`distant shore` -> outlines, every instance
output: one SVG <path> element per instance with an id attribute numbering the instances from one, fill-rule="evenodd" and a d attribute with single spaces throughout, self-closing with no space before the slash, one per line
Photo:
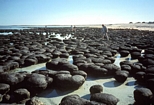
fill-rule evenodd
<path id="1" fill-rule="evenodd" d="M 129 23 L 131 24 L 127 23 L 129 24 L 106 24 L 107 27 L 113 29 L 132 29 L 145 30 L 154 31 L 154 24 L 144 23 Z M 101 25 L 92 25 L 90 26 L 88 27 L 96 27 L 101 28 Z"/>

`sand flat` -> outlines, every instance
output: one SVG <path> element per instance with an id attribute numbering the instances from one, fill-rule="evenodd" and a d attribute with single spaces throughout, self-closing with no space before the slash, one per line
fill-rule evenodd
<path id="1" fill-rule="evenodd" d="M 154 24 L 144 23 L 129 23 L 131 24 L 127 23 L 122 23 L 124 24 L 106 24 L 107 27 L 111 29 L 132 29 L 145 30 L 154 31 Z M 101 24 L 99 25 L 92 25 L 88 27 L 94 27 L 101 28 Z"/>
<path id="2" fill-rule="evenodd" d="M 58 105 L 63 97 L 64 97 L 71 94 L 77 94 L 81 97 L 86 99 L 90 99 L 90 94 L 89 90 L 92 85 L 94 85 L 98 84 L 103 86 L 103 93 L 106 93 L 111 94 L 115 96 L 120 99 L 120 100 L 117 105 L 126 105 L 130 104 L 130 105 L 134 103 L 133 91 L 138 87 L 140 87 L 134 82 L 136 82 L 133 78 L 129 78 L 122 84 L 116 82 L 114 78 L 101 79 L 97 79 L 87 78 L 86 82 L 77 90 L 73 91 L 62 91 L 53 89 L 46 91 L 48 92 L 42 92 L 44 93 L 40 94 L 38 98 L 47 105 Z"/>

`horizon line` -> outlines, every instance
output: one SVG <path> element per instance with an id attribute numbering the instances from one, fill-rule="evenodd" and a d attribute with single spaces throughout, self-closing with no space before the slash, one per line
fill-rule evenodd
<path id="1" fill-rule="evenodd" d="M 13 24 L 7 25 L 0 25 L 1 26 L 68 26 L 72 25 L 81 26 L 96 25 L 101 25 L 104 23 L 100 24 L 52 24 L 54 25 L 48 24 L 24 24 L 26 25 L 20 24 L 22 25 L 17 24 L 11 25 Z M 105 25 L 119 24 L 139 24 L 137 23 L 143 24 L 148 23 L 150 22 L 143 22 L 145 23 L 141 22 L 131 22 L 127 23 L 109 23 Z"/>

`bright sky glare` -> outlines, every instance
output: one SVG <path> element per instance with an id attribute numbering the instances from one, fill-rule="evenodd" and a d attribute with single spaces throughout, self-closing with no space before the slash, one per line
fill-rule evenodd
<path id="1" fill-rule="evenodd" d="M 154 21 L 154 10 L 153 3 L 154 5 L 154 0 L 0 0 L 0 25 L 62 25 L 93 24 L 109 24 L 122 23 L 137 22 L 141 22 L 146 21 L 144 22 Z"/>

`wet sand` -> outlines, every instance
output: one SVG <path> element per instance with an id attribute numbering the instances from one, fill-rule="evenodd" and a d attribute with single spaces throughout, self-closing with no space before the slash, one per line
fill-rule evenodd
<path id="1" fill-rule="evenodd" d="M 106 79 L 97 78 L 97 79 L 92 78 L 88 77 L 86 81 L 78 90 L 71 92 L 72 91 L 64 92 L 56 90 L 52 90 L 52 89 L 45 92 L 39 95 L 39 99 L 43 102 L 44 102 L 45 105 L 58 105 L 63 97 L 71 94 L 77 94 L 81 97 L 86 99 L 90 99 L 90 97 L 89 90 L 92 85 L 96 85 L 97 84 L 102 85 L 104 90 L 103 89 L 103 93 L 106 93 L 111 94 L 115 96 L 120 99 L 120 100 L 117 105 L 128 105 L 128 104 L 130 105 L 134 103 L 133 91 L 138 87 L 135 83 L 135 80 L 132 78 L 128 78 L 127 81 L 122 84 L 117 83 L 114 78 Z"/>

